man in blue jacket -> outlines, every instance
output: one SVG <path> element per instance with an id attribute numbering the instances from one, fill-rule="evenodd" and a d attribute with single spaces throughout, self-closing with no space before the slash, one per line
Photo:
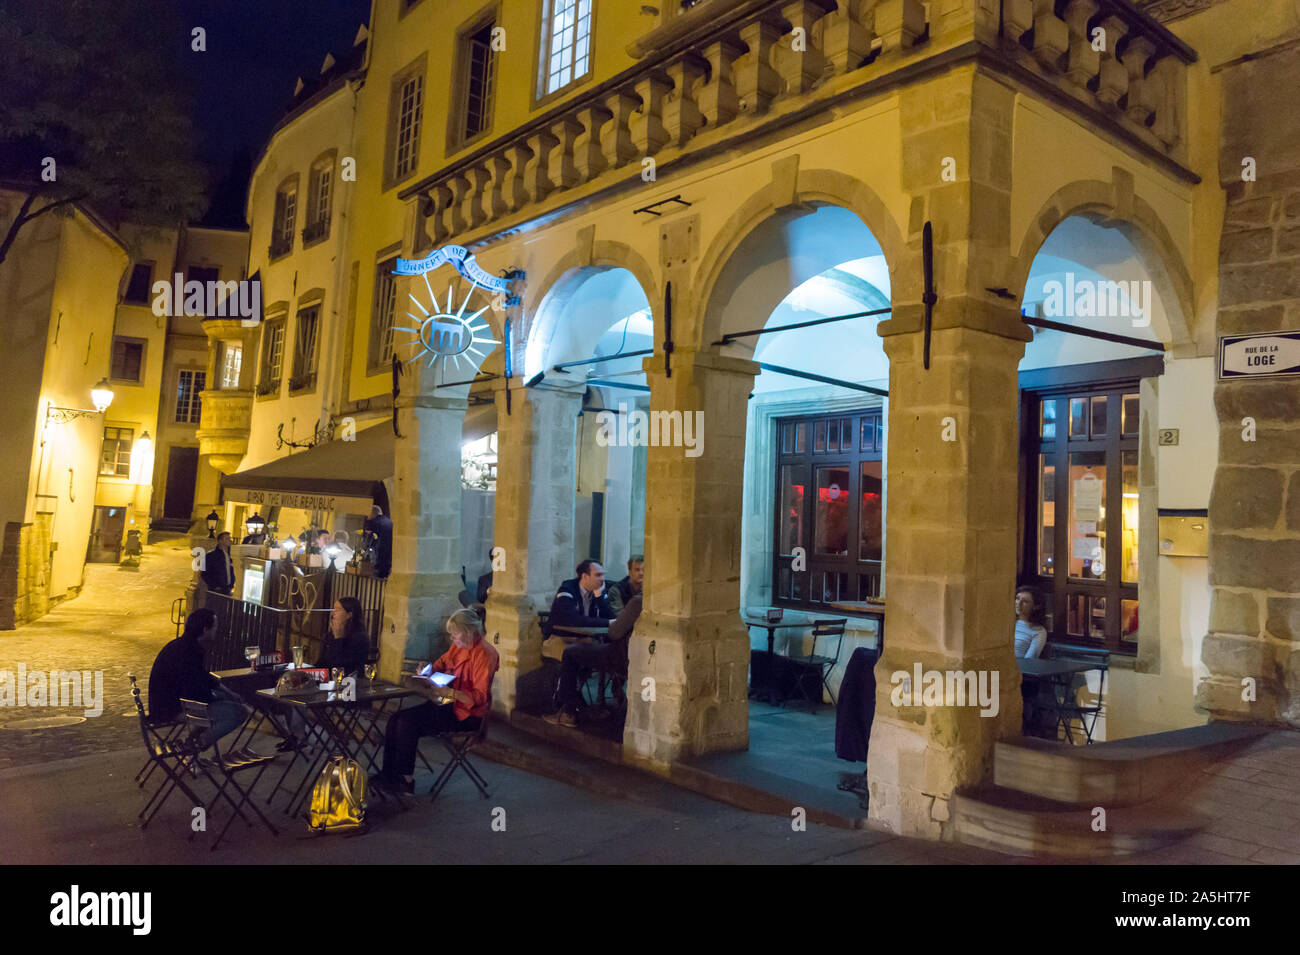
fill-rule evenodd
<path id="1" fill-rule="evenodd" d="M 564 581 L 560 586 L 551 606 L 550 627 L 593 627 L 606 626 L 616 615 L 610 604 L 605 586 L 603 566 L 597 561 L 588 559 L 577 565 L 575 578 Z"/>

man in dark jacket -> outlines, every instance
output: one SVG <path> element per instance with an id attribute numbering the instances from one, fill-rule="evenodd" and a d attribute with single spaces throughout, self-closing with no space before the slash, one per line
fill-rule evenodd
<path id="1" fill-rule="evenodd" d="M 202 576 L 210 592 L 231 596 L 235 578 L 230 550 L 232 540 L 230 532 L 222 531 L 217 538 L 217 546 L 206 555 Z"/>
<path id="2" fill-rule="evenodd" d="M 616 615 L 609 602 L 604 581 L 604 570 L 599 562 L 589 559 L 583 561 L 576 567 L 576 577 L 565 581 L 559 587 L 550 610 L 550 626 L 591 627 L 606 626 Z"/>
<path id="3" fill-rule="evenodd" d="M 635 595 L 639 595 L 642 591 L 644 576 L 644 557 L 640 555 L 633 555 L 627 562 L 628 575 L 614 585 L 609 592 L 611 606 L 617 614 Z"/>
<path id="4" fill-rule="evenodd" d="M 204 649 L 210 645 L 216 634 L 218 617 L 210 608 L 200 608 L 188 616 L 182 635 L 164 645 L 154 661 L 149 678 L 148 692 L 150 720 L 156 723 L 168 722 L 182 716 L 183 710 L 181 700 L 186 699 L 209 704 L 209 716 L 212 722 L 211 731 L 201 742 L 203 749 L 243 725 L 249 712 L 238 696 L 222 687 L 204 665 Z"/>
<path id="5" fill-rule="evenodd" d="M 387 578 L 391 572 L 393 523 L 379 505 L 372 505 L 372 517 L 366 521 L 365 529 L 375 537 L 375 554 L 374 573 L 376 577 Z"/>

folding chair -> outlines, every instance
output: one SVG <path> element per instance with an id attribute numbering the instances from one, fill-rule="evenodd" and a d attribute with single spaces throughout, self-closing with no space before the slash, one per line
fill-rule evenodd
<path id="1" fill-rule="evenodd" d="M 491 690 L 496 671 L 494 669 L 489 681 L 487 691 L 489 706 L 482 716 L 478 729 L 465 732 L 449 731 L 437 734 L 448 752 L 448 761 L 436 779 L 430 791 L 430 801 L 436 799 L 458 767 L 464 769 L 484 798 L 489 798 L 488 783 L 468 759 L 469 752 L 486 738 L 487 725 L 491 714 Z"/>
<path id="2" fill-rule="evenodd" d="M 141 731 L 148 755 L 146 764 L 137 776 L 142 787 L 155 770 L 160 769 L 166 778 L 151 795 L 145 806 L 138 815 L 141 820 L 141 829 L 145 828 L 171 795 L 178 788 L 190 798 L 193 805 L 203 805 L 203 800 L 197 796 L 184 779 L 185 772 L 193 772 L 192 765 L 198 754 L 179 731 L 185 727 L 183 722 L 156 727 L 147 719 L 134 673 L 129 675 L 132 695 L 140 722 Z"/>
<path id="3" fill-rule="evenodd" d="M 220 741 L 214 738 L 211 745 L 215 759 L 214 766 L 224 778 L 211 802 L 206 808 L 210 811 L 223 795 L 232 806 L 234 811 L 212 844 L 211 849 L 215 850 L 237 814 L 251 828 L 252 824 L 241 808 L 247 804 L 272 834 L 278 836 L 278 832 L 252 800 L 251 795 L 266 768 L 276 757 L 272 755 L 256 755 L 243 752 L 221 752 Z M 209 704 L 191 700 L 181 699 L 187 725 L 196 739 L 203 733 L 210 733 L 212 725 L 209 713 Z M 256 768 L 258 772 L 248 789 L 242 788 L 236 778 L 237 774 Z M 199 767 L 215 786 L 216 782 L 205 765 L 199 763 Z M 228 786 L 240 796 L 237 802 L 226 790 Z"/>
<path id="4" fill-rule="evenodd" d="M 183 719 L 178 717 L 174 720 L 157 723 L 145 716 L 136 677 L 133 673 L 129 673 L 128 677 L 137 708 L 144 720 L 143 728 L 147 733 L 146 740 L 159 744 L 176 742 L 185 725 Z M 154 747 L 150 745 L 150 755 L 134 777 L 138 785 L 143 788 L 158 766 L 152 752 Z"/>
<path id="5" fill-rule="evenodd" d="M 1093 736 L 1097 720 L 1104 711 L 1104 691 L 1108 666 L 1109 653 L 1105 653 L 1096 667 L 1100 672 L 1099 688 L 1095 699 L 1081 703 L 1079 697 L 1080 693 L 1088 688 L 1082 674 L 1078 674 L 1066 693 L 1066 698 L 1061 708 L 1060 722 L 1065 731 L 1067 741 L 1074 746 L 1074 732 L 1080 732 L 1084 737 L 1086 746 L 1094 743 Z M 1091 655 L 1081 657 L 1090 661 L 1095 658 Z M 1078 726 L 1077 731 L 1074 725 L 1077 720 Z"/>
<path id="6" fill-rule="evenodd" d="M 813 642 L 809 654 L 803 657 L 789 656 L 788 660 L 805 669 L 816 668 L 820 678 L 815 694 L 807 690 L 802 679 L 796 680 L 796 686 L 803 697 L 810 703 L 813 714 L 821 703 L 821 689 L 823 685 L 835 706 L 835 698 L 828 681 L 829 673 L 838 662 L 846 627 L 847 618 L 825 620 L 815 620 L 812 627 Z M 820 638 L 836 638 L 835 652 L 830 655 L 818 655 L 816 649 Z"/>

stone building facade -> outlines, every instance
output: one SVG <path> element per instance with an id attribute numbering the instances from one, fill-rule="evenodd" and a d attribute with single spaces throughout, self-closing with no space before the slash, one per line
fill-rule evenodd
<path id="1" fill-rule="evenodd" d="M 380 670 L 394 676 L 401 658 L 424 652 L 455 605 L 460 569 L 459 449 L 468 407 L 495 404 L 499 456 L 494 541 L 504 556 L 487 603 L 487 634 L 502 657 L 494 705 L 503 713 L 530 704 L 543 668 L 537 614 L 573 569 L 579 463 L 589 450 L 579 416 L 610 408 L 630 390 L 646 408 L 702 416 L 705 440 L 693 455 L 678 442 L 644 448 L 646 603 L 630 646 L 630 694 L 622 758 L 662 773 L 679 759 L 747 745 L 750 640 L 738 612 L 743 605 L 782 599 L 776 428 L 798 409 L 808 418 L 880 419 L 872 456 L 852 449 L 852 494 L 878 500 L 882 539 L 849 552 L 862 573 L 824 569 L 817 586 L 887 596 L 886 636 L 869 765 L 872 816 L 890 830 L 942 838 L 952 793 L 990 778 L 993 744 L 1020 732 L 1020 696 L 1009 675 L 992 719 L 969 707 L 892 705 L 890 673 L 935 670 L 1018 674 L 1009 641 L 1017 583 L 1054 581 L 1054 625 L 1110 648 L 1115 736 L 1189 725 L 1209 717 L 1275 721 L 1289 711 L 1296 536 L 1292 378 L 1215 385 L 1216 336 L 1232 328 L 1293 329 L 1291 127 L 1242 104 L 1264 85 L 1286 99 L 1294 11 L 1256 15 L 1249 2 L 1172 10 L 1168 27 L 1126 2 L 704 0 L 691 6 L 380 0 L 374 7 L 349 126 L 324 127 L 303 156 L 332 148 L 357 162 L 351 213 L 327 296 L 339 303 L 341 397 L 325 404 L 332 419 L 395 410 L 394 570 L 388 586 Z M 495 346 L 472 374 L 448 361 L 410 361 L 396 385 L 372 347 L 389 295 L 418 327 L 426 304 L 477 296 Z M 1113 521 L 1104 553 L 1046 552 L 1047 457 L 1080 424 L 1095 449 L 1065 460 L 1071 482 L 1104 454 L 1110 519 L 1081 507 L 1057 544 Z M 1122 325 L 1072 323 L 1112 339 L 1102 345 L 1030 323 L 1052 275 L 1146 283 L 1146 308 Z M 461 246 L 492 276 L 511 276 L 513 296 L 492 303 L 450 270 L 395 276 L 388 262 Z M 1159 510 L 1210 511 L 1206 553 L 1162 556 Z M 873 330 L 781 333 L 800 310 L 830 316 L 889 307 Z M 1232 179 L 1245 138 L 1261 174 L 1245 186 Z M 1244 710 L 1232 693 L 1257 672 L 1263 704 Z M 235 415 L 223 425 L 223 439 L 249 446 L 250 427 Z M 1243 445 L 1240 417 L 1255 416 L 1259 440 Z M 1179 429 L 1179 446 L 1157 444 L 1157 433 Z M 1056 493 L 1077 493 L 1054 471 Z"/>

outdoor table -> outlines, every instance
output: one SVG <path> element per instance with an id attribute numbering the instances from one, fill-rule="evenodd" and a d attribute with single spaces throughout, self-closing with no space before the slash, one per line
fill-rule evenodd
<path id="1" fill-rule="evenodd" d="M 271 667 L 256 669 L 247 667 L 235 669 L 211 671 L 211 675 L 250 705 L 252 711 L 231 744 L 230 749 L 237 750 L 241 748 L 241 740 L 246 744 L 251 742 L 263 724 L 269 720 L 276 734 L 282 738 L 287 735 L 287 728 L 280 724 L 274 711 L 270 708 L 263 706 L 256 691 L 273 687 L 287 667 L 282 664 Z"/>
<path id="2" fill-rule="evenodd" d="M 303 716 L 308 729 L 308 736 L 294 753 L 294 757 L 266 801 L 270 803 L 301 756 L 306 765 L 306 771 L 291 795 L 285 811 L 292 816 L 301 810 L 304 800 L 310 793 L 310 784 L 333 755 L 341 755 L 355 760 L 371 773 L 377 771 L 376 761 L 384 739 L 376 724 L 394 702 L 396 712 L 405 698 L 420 695 L 416 689 L 383 681 L 357 677 L 353 700 L 344 700 L 338 691 L 319 691 L 304 694 L 275 696 L 273 689 L 258 690 L 257 695 L 272 704 L 293 712 L 294 708 Z M 314 756 L 307 756 L 306 752 L 314 742 L 319 749 Z"/>
<path id="3" fill-rule="evenodd" d="M 601 643 L 608 643 L 609 637 L 609 625 L 591 627 L 577 626 L 553 625 L 550 629 L 551 636 L 562 639 L 566 645 L 570 645 L 581 640 L 591 640 Z M 603 705 L 605 687 L 609 682 L 609 671 L 603 668 L 597 670 L 599 677 L 599 695 Z"/>
<path id="4" fill-rule="evenodd" d="M 748 627 L 758 627 L 767 630 L 768 658 L 768 673 L 767 686 L 761 690 L 754 688 L 750 690 L 755 698 L 770 703 L 774 703 L 775 687 L 775 672 L 774 637 L 776 629 L 787 628 L 807 629 L 813 625 L 813 617 L 798 617 L 786 610 L 779 621 L 769 621 L 765 615 L 741 613 L 742 621 Z"/>
<path id="5" fill-rule="evenodd" d="M 842 601 L 829 604 L 832 608 L 842 612 L 871 617 L 877 620 L 877 647 L 882 653 L 885 621 L 885 604 L 867 601 Z"/>
<path id="6" fill-rule="evenodd" d="M 1052 686 L 1052 700 L 1057 720 L 1056 727 L 1065 726 L 1068 741 L 1073 745 L 1073 740 L 1066 718 L 1066 711 L 1073 675 L 1095 669 L 1106 670 L 1106 664 L 1096 661 L 1061 659 L 1017 658 L 1016 662 L 1023 676 L 1048 679 Z"/>

